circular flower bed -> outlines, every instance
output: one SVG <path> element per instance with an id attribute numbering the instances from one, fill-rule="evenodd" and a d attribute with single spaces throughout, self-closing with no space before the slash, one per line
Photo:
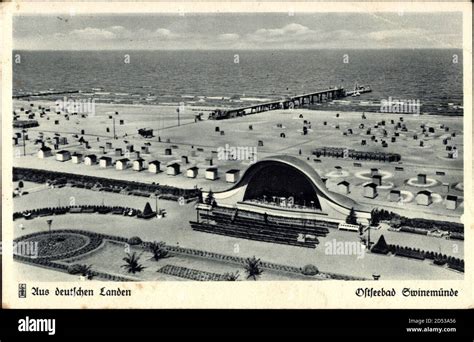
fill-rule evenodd
<path id="1" fill-rule="evenodd" d="M 75 251 L 80 249 L 84 247 L 88 244 L 90 240 L 87 236 L 76 234 L 69 234 L 61 233 L 57 234 L 53 233 L 51 235 L 47 234 L 40 236 L 35 237 L 30 241 L 37 242 L 38 257 L 52 257 L 61 256 L 67 253 Z"/>
<path id="2" fill-rule="evenodd" d="M 56 260 L 69 258 L 84 254 L 97 248 L 101 245 L 103 239 L 101 235 L 90 232 L 83 231 L 57 230 L 51 233 L 47 232 L 41 232 L 35 233 L 18 238 L 15 242 L 23 244 L 31 243 L 31 249 L 35 252 L 28 256 L 28 258 L 38 260 Z M 19 255 L 19 257 L 26 257 L 23 255 Z"/>

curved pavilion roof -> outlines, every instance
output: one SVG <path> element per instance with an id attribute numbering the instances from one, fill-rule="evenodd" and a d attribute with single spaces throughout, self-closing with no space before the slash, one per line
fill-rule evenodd
<path id="1" fill-rule="evenodd" d="M 259 168 L 270 162 L 282 163 L 295 168 L 304 174 L 314 185 L 318 191 L 318 195 L 326 198 L 329 200 L 346 208 L 353 208 L 357 210 L 370 212 L 370 208 L 363 205 L 359 204 L 348 197 L 328 190 L 325 184 L 316 170 L 311 167 L 308 163 L 296 157 L 288 155 L 275 155 L 263 159 L 250 166 L 245 172 L 239 182 L 229 189 L 230 190 L 237 188 L 248 182 L 249 178 L 253 176 L 254 172 L 258 172 Z"/>

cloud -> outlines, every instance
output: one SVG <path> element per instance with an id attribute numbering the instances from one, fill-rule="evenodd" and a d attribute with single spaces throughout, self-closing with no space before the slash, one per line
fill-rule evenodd
<path id="1" fill-rule="evenodd" d="M 242 25 L 235 25 L 234 21 L 219 21 L 220 25 L 216 25 L 214 16 L 210 22 L 203 17 L 200 21 L 191 20 L 175 22 L 169 18 L 160 22 L 162 26 L 157 25 L 157 21 L 138 19 L 134 26 L 123 20 L 101 20 L 83 21 L 67 25 L 62 22 L 58 25 L 56 18 L 52 18 L 53 22 L 42 26 L 34 22 L 38 30 L 32 30 L 30 26 L 23 24 L 25 20 L 17 21 L 14 33 L 15 46 L 23 46 L 43 49 L 60 45 L 69 48 L 77 49 L 90 47 L 93 42 L 102 49 L 130 48 L 135 49 L 283 49 L 366 48 L 449 48 L 462 46 L 462 36 L 455 25 L 428 25 L 431 21 L 409 21 L 403 17 L 403 23 L 398 16 L 386 18 L 379 16 L 347 16 L 341 19 L 341 14 L 334 17 L 310 18 L 286 18 L 281 21 L 271 20 L 265 17 L 258 21 L 240 18 Z"/>
<path id="2" fill-rule="evenodd" d="M 358 35 L 352 31 L 341 29 L 342 30 L 338 30 L 334 31 L 327 35 L 328 38 L 337 39 L 352 39 L 357 37 Z"/>
<path id="3" fill-rule="evenodd" d="M 110 32 L 114 34 L 114 38 L 120 39 L 124 39 L 131 38 L 133 35 L 131 31 L 122 26 L 113 26 L 111 27 L 106 29 Z"/>
<path id="4" fill-rule="evenodd" d="M 105 39 L 107 40 L 116 38 L 116 35 L 112 32 L 108 30 L 88 27 L 87 28 L 81 29 L 77 29 L 70 32 L 70 35 L 76 38 L 78 38 L 86 40 L 100 40 Z"/>
<path id="5" fill-rule="evenodd" d="M 59 44 L 65 49 L 88 49 L 92 46 L 103 49 L 278 49 L 371 48 L 423 48 L 462 47 L 462 13 L 404 13 L 402 17 L 396 13 L 350 13 L 320 13 L 291 16 L 279 14 L 249 15 L 245 14 L 231 15 L 188 15 L 184 17 L 158 14 L 134 16 L 123 15 L 78 15 L 65 21 L 65 17 L 36 15 L 16 16 L 13 20 L 14 48 L 37 49 L 55 49 Z"/>
<path id="6" fill-rule="evenodd" d="M 377 41 L 381 41 L 385 40 L 396 39 L 413 38 L 415 36 L 425 36 L 428 32 L 422 29 L 394 29 L 390 30 L 386 30 L 376 31 L 368 33 L 368 37 Z"/>
<path id="7" fill-rule="evenodd" d="M 402 29 L 383 30 L 371 32 L 366 34 L 366 38 L 374 44 L 380 43 L 386 46 L 398 46 L 403 44 L 407 47 L 426 47 L 449 48 L 454 48 L 462 46 L 462 37 L 456 33 L 452 34 L 428 32 L 428 30 L 419 28 L 404 28 Z"/>
<path id="8" fill-rule="evenodd" d="M 117 25 L 101 29 L 99 28 L 88 27 L 83 29 L 77 29 L 69 32 L 69 35 L 76 39 L 91 40 L 121 40 L 125 39 L 136 40 L 165 39 L 177 38 L 179 35 L 170 31 L 169 29 L 163 28 L 159 28 L 155 30 L 141 29 L 136 31 L 132 31 L 122 26 Z M 64 34 L 55 36 L 58 38 L 64 37 Z"/>
<path id="9" fill-rule="evenodd" d="M 303 25 L 295 23 L 291 23 L 284 26 L 280 28 L 271 28 L 269 29 L 265 28 L 259 29 L 254 32 L 247 35 L 246 38 L 250 43 L 277 43 L 284 44 L 288 43 L 291 44 L 298 41 L 312 41 L 318 38 L 318 32 L 311 29 Z"/>
<path id="10" fill-rule="evenodd" d="M 177 36 L 170 31 L 170 30 L 162 28 L 160 28 L 155 31 L 153 36 L 160 37 L 168 37 Z"/>
<path id="11" fill-rule="evenodd" d="M 218 37 L 219 40 L 228 41 L 234 41 L 239 39 L 240 37 L 240 35 L 235 33 L 223 33 L 225 34 L 220 34 Z"/>
<path id="12" fill-rule="evenodd" d="M 301 35 L 309 33 L 314 32 L 307 27 L 300 24 L 292 23 L 285 26 L 281 28 L 271 29 L 265 29 L 265 28 L 257 30 L 254 34 L 256 36 L 263 37 L 263 38 L 267 37 L 271 37 L 292 36 Z"/>

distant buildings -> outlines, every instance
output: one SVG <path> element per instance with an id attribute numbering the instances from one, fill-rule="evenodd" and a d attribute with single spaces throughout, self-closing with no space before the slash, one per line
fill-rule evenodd
<path id="1" fill-rule="evenodd" d="M 371 177 L 372 177 L 379 174 L 379 169 L 377 168 L 371 168 Z"/>
<path id="2" fill-rule="evenodd" d="M 79 153 L 73 153 L 71 157 L 72 161 L 72 163 L 76 164 L 80 164 L 81 163 L 83 159 L 83 155 Z"/>
<path id="3" fill-rule="evenodd" d="M 207 168 L 205 174 L 205 178 L 209 180 L 216 180 L 218 177 L 218 169 L 216 168 Z"/>
<path id="4" fill-rule="evenodd" d="M 127 158 L 123 158 L 118 160 L 117 159 L 115 166 L 116 170 L 123 170 L 127 169 L 130 165 L 130 160 Z"/>
<path id="5" fill-rule="evenodd" d="M 457 205 L 458 197 L 454 195 L 447 195 L 446 198 L 445 204 L 447 209 L 451 210 L 455 210 L 457 207 Z"/>
<path id="6" fill-rule="evenodd" d="M 65 137 L 56 136 L 52 139 L 54 139 L 54 144 L 57 145 L 64 145 L 68 144 L 67 138 Z"/>
<path id="7" fill-rule="evenodd" d="M 56 160 L 62 162 L 67 161 L 71 159 L 71 153 L 69 151 L 65 150 L 61 150 L 56 153 Z"/>
<path id="8" fill-rule="evenodd" d="M 350 183 L 348 181 L 344 180 L 340 182 L 337 185 L 338 192 L 344 194 L 349 194 L 350 192 Z"/>
<path id="9" fill-rule="evenodd" d="M 373 183 L 369 183 L 365 185 L 364 186 L 364 197 L 373 199 L 373 198 L 377 197 L 378 193 L 377 192 L 377 185 Z"/>
<path id="10" fill-rule="evenodd" d="M 39 125 L 38 121 L 36 120 L 14 120 L 13 123 L 13 128 L 20 128 L 24 129 L 34 127 L 38 127 Z"/>
<path id="11" fill-rule="evenodd" d="M 46 146 L 42 146 L 38 151 L 38 158 L 43 159 L 52 156 L 52 152 L 51 148 L 50 148 Z"/>
<path id="12" fill-rule="evenodd" d="M 180 172 L 180 164 L 176 163 L 173 163 L 167 166 L 167 174 L 170 175 L 175 176 L 179 174 Z"/>
<path id="13" fill-rule="evenodd" d="M 429 206 L 432 202 L 432 196 L 431 192 L 427 190 L 424 190 L 417 193 L 416 200 L 417 204 L 420 205 Z"/>
<path id="14" fill-rule="evenodd" d="M 399 202 L 401 199 L 401 191 L 399 190 L 391 190 L 389 194 L 389 201 L 392 202 Z"/>
<path id="15" fill-rule="evenodd" d="M 93 165 L 97 163 L 97 159 L 96 155 L 92 154 L 88 155 L 84 158 L 84 164 L 89 166 Z"/>
<path id="16" fill-rule="evenodd" d="M 155 174 L 160 172 L 160 162 L 157 160 L 155 160 L 148 163 L 148 171 L 151 173 L 155 173 Z"/>
<path id="17" fill-rule="evenodd" d="M 139 158 L 133 161 L 133 165 L 132 167 L 134 171 L 142 171 L 144 168 L 145 160 L 141 158 Z"/>
<path id="18" fill-rule="evenodd" d="M 240 176 L 240 170 L 238 169 L 230 169 L 232 170 L 228 170 L 225 175 L 226 182 L 231 183 L 235 183 L 239 180 Z"/>
<path id="19" fill-rule="evenodd" d="M 190 178 L 196 178 L 198 174 L 198 169 L 199 171 L 198 167 L 194 166 L 189 168 L 188 167 L 186 174 L 187 177 Z"/>
<path id="20" fill-rule="evenodd" d="M 129 157 L 133 159 L 141 159 L 140 156 L 140 152 L 138 151 L 131 151 L 133 152 L 129 152 Z"/>
<path id="21" fill-rule="evenodd" d="M 372 176 L 372 182 L 378 186 L 381 186 L 382 184 L 382 176 L 378 174 L 376 174 Z"/>
<path id="22" fill-rule="evenodd" d="M 417 182 L 420 184 L 426 184 L 426 180 L 427 180 L 426 174 L 421 174 L 421 173 L 417 175 Z"/>
<path id="23" fill-rule="evenodd" d="M 100 158 L 99 159 L 99 167 L 104 168 L 106 168 L 112 165 L 112 158 L 104 156 Z"/>
<path id="24" fill-rule="evenodd" d="M 381 152 L 355 151 L 357 150 L 335 147 L 321 147 L 313 150 L 312 153 L 318 157 L 324 157 L 343 158 L 345 157 L 353 159 L 362 160 L 371 160 L 387 162 L 396 162 L 401 160 L 401 155 L 395 153 Z"/>

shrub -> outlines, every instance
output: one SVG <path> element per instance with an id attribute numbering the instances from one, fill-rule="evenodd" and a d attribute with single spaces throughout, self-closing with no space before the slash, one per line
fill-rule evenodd
<path id="1" fill-rule="evenodd" d="M 154 242 L 149 245 L 149 248 L 153 255 L 153 260 L 158 261 L 169 256 L 169 253 L 164 242 Z"/>
<path id="2" fill-rule="evenodd" d="M 246 259 L 246 263 L 244 267 L 247 274 L 247 279 L 252 278 L 255 280 L 263 273 L 263 271 L 260 259 L 257 259 L 254 255 L 254 257 Z"/>
<path id="3" fill-rule="evenodd" d="M 357 219 L 356 214 L 354 208 L 351 208 L 349 215 L 346 218 L 346 222 L 347 224 L 351 224 L 356 225 L 357 223 Z"/>
<path id="4" fill-rule="evenodd" d="M 24 168 L 13 167 L 13 178 L 16 182 L 20 180 L 41 183 L 50 182 L 56 184 L 76 183 L 84 186 L 89 189 L 96 185 L 103 187 L 128 188 L 130 190 L 134 190 L 152 193 L 160 192 L 160 193 L 178 197 L 182 196 L 185 198 L 196 198 L 199 194 L 200 190 L 196 189 L 182 189 L 164 185 L 139 183 L 139 182 L 115 180 L 98 177 L 78 175 L 68 173 Z"/>
<path id="5" fill-rule="evenodd" d="M 81 275 L 88 278 L 89 279 L 91 279 L 93 276 L 90 265 L 78 264 L 72 264 L 74 265 L 70 265 L 67 267 L 67 271 L 69 274 L 76 275 Z"/>
<path id="6" fill-rule="evenodd" d="M 142 242 L 141 238 L 137 236 L 133 236 L 128 239 L 128 244 L 131 245 L 138 245 L 142 243 Z"/>
<path id="7" fill-rule="evenodd" d="M 372 253 L 387 254 L 389 253 L 390 249 L 388 245 L 385 240 L 384 236 L 382 234 L 379 238 L 379 239 L 375 245 L 371 248 L 371 251 Z"/>
<path id="8" fill-rule="evenodd" d="M 126 258 L 125 256 L 122 260 L 126 262 L 121 267 L 126 269 L 128 273 L 130 273 L 134 274 L 141 271 L 147 267 L 142 266 L 139 261 L 141 256 L 137 256 L 135 252 L 133 254 L 127 253 Z"/>
<path id="9" fill-rule="evenodd" d="M 306 275 L 311 276 L 317 275 L 319 272 L 318 268 L 316 266 L 309 264 L 307 265 L 305 265 L 302 270 L 302 274 Z"/>
<path id="10" fill-rule="evenodd" d="M 238 271 L 237 271 L 234 273 L 230 272 L 223 274 L 223 280 L 226 281 L 237 281 L 240 275 Z"/>

